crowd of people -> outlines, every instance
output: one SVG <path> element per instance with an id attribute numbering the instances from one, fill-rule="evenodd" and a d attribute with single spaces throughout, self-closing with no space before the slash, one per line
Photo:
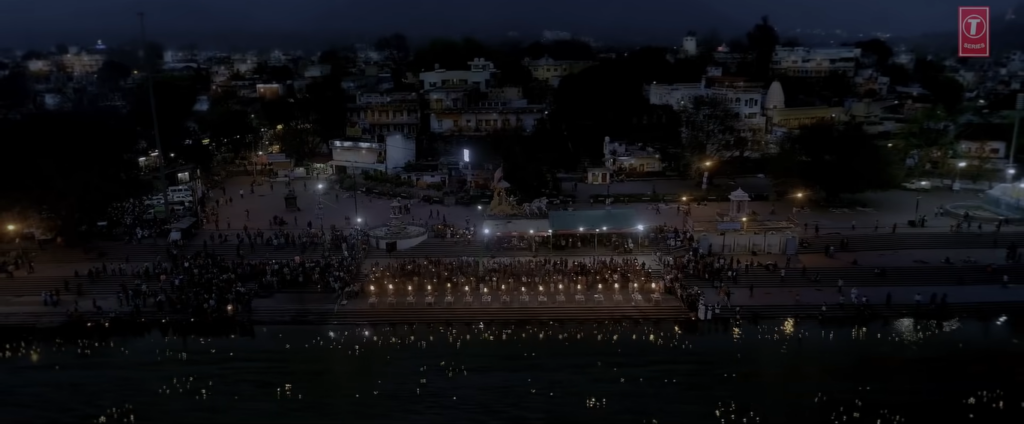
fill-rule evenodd
<path id="1" fill-rule="evenodd" d="M 243 251 L 247 249 L 249 253 L 257 253 L 257 246 L 264 246 L 276 250 L 288 248 L 295 248 L 303 255 L 310 251 L 314 251 L 319 247 L 324 255 L 329 255 L 332 250 L 340 249 L 344 251 L 348 246 L 355 246 L 352 236 L 344 234 L 340 229 L 322 230 L 309 227 L 295 230 L 287 230 L 281 229 L 265 231 L 259 228 L 253 229 L 244 224 L 241 231 L 232 233 L 210 232 L 206 239 L 202 240 L 204 251 L 211 244 L 226 244 L 231 243 L 235 245 L 236 255 L 240 258 L 244 257 Z"/>
<path id="2" fill-rule="evenodd" d="M 620 288 L 624 291 L 651 290 L 647 287 L 652 283 L 661 283 L 653 280 L 647 263 L 635 257 L 592 257 L 587 259 L 572 260 L 564 258 L 522 259 L 488 259 L 466 258 L 428 259 L 407 259 L 386 263 L 374 262 L 370 269 L 370 283 L 380 290 L 424 292 L 428 293 L 476 291 L 511 292 L 527 291 L 531 293 L 545 291 L 549 293 L 612 290 Z M 663 290 L 658 284 L 654 290 Z"/>
<path id="3" fill-rule="evenodd" d="M 132 276 L 133 284 L 121 283 L 116 293 L 118 310 L 139 316 L 144 308 L 152 307 L 161 312 L 184 313 L 194 317 L 216 317 L 251 311 L 253 300 L 259 295 L 286 289 L 311 288 L 324 292 L 351 293 L 366 252 L 366 238 L 361 232 L 346 235 L 338 234 L 331 237 L 342 249 L 328 251 L 319 259 L 303 259 L 300 255 L 292 260 L 247 259 L 216 255 L 209 250 L 205 239 L 201 250 L 190 254 L 183 253 L 179 246 L 169 246 L 165 253 L 151 262 L 133 262 L 127 257 L 120 263 L 103 263 L 92 267 L 81 273 L 76 269 L 74 277 L 77 292 L 82 295 L 83 283 L 94 284 L 101 279 L 113 276 Z M 274 233 L 269 236 L 251 232 L 247 236 L 237 235 L 242 239 L 255 240 L 271 236 L 298 243 L 294 237 Z M 59 302 L 59 297 L 44 292 L 44 304 L 49 306 Z M 69 315 L 76 316 L 81 313 L 77 301 L 67 311 Z M 103 306 L 93 298 L 92 309 L 103 313 Z M 65 292 L 71 292 L 71 282 L 64 280 Z"/>
<path id="4" fill-rule="evenodd" d="M 100 233 L 127 243 L 138 243 L 148 239 L 156 239 L 162 227 L 178 218 L 174 211 L 169 211 L 170 215 L 161 218 L 154 215 L 149 219 L 145 219 L 147 211 L 153 210 L 153 206 L 145 204 L 144 199 L 133 199 L 112 205 L 108 210 L 106 220 L 98 223 Z"/>

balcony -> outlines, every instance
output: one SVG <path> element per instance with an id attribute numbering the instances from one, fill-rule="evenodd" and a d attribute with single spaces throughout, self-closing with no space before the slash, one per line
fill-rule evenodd
<path id="1" fill-rule="evenodd" d="M 330 145 L 332 149 L 349 149 L 372 150 L 385 150 L 386 148 L 385 144 L 381 143 L 355 141 L 335 140 L 331 140 Z"/>
<path id="2" fill-rule="evenodd" d="M 413 116 L 403 116 L 401 117 L 370 117 L 362 118 L 361 120 L 372 125 L 375 124 L 381 125 L 386 124 L 419 124 L 419 117 Z"/>

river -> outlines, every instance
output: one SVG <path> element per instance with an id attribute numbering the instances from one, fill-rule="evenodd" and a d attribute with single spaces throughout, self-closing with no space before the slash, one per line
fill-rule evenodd
<path id="1" fill-rule="evenodd" d="M 917 321 L 905 319 L 858 324 L 786 320 L 734 325 L 691 322 L 448 326 L 437 325 L 353 327 L 258 326 L 227 332 L 160 327 L 120 332 L 110 328 L 19 333 L 0 331 L 3 345 L 0 416 L 5 423 L 94 422 L 106 415 L 108 422 L 121 422 L 128 416 L 138 423 L 277 422 L 488 423 L 868 423 L 963 422 L 1024 422 L 1020 330 L 1007 321 Z"/>

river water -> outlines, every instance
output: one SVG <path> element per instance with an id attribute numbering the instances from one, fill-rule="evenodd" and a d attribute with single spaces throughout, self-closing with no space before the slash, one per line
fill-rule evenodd
<path id="1" fill-rule="evenodd" d="M 109 328 L 24 334 L 0 333 L 3 343 L 0 416 L 5 423 L 94 422 L 105 416 L 109 422 L 170 423 L 242 422 L 521 423 L 825 423 L 1024 422 L 1024 369 L 1019 330 L 1009 321 L 915 321 L 906 319 L 855 325 L 786 320 L 744 324 L 656 323 L 366 327 L 258 326 L 230 335 L 185 335 L 181 329 L 154 328 L 113 336 Z"/>

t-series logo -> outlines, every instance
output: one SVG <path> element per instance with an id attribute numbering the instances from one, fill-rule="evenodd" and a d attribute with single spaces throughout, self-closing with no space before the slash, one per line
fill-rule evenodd
<path id="1" fill-rule="evenodd" d="M 989 28 L 990 18 L 989 7 L 971 7 L 959 7 L 959 44 L 958 49 L 960 57 L 990 57 L 990 33 Z"/>

